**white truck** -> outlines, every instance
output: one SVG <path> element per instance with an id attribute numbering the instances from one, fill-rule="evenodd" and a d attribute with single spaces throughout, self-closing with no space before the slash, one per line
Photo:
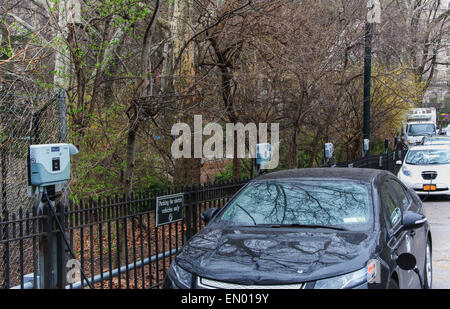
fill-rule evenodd
<path id="1" fill-rule="evenodd" d="M 437 115 L 436 108 L 412 108 L 408 113 L 403 128 L 403 132 L 404 142 L 408 145 L 414 145 L 421 144 L 425 136 L 430 136 L 437 135 Z"/>

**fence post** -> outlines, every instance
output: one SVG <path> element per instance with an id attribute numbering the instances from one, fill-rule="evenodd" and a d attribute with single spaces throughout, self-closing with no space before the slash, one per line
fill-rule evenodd
<path id="1" fill-rule="evenodd" d="M 194 184 L 192 187 L 192 200 L 191 198 L 192 204 L 192 224 L 192 235 L 190 236 L 194 236 L 197 232 L 198 220 L 198 216 L 197 214 L 199 206 L 198 201 L 199 188 L 198 185 Z"/>
<path id="2" fill-rule="evenodd" d="M 53 213 L 50 207 L 54 207 L 47 202 L 41 204 L 38 211 L 42 218 L 39 219 L 39 231 L 41 235 L 39 239 L 39 271 L 40 289 L 64 289 L 66 284 L 66 247 L 63 235 L 65 224 L 64 205 L 60 203 L 56 205 L 55 209 L 57 217 L 53 216 Z M 59 231 L 59 227 L 56 221 L 58 219 L 63 229 L 63 231 Z"/>
<path id="3" fill-rule="evenodd" d="M 60 202 L 59 202 L 56 207 L 57 216 L 59 213 L 59 221 L 63 230 L 56 233 L 56 239 L 57 263 L 57 283 L 56 287 L 59 289 L 64 289 L 66 285 L 66 281 L 67 269 L 66 265 L 67 263 L 67 250 L 66 245 L 64 239 L 63 233 L 65 233 L 65 204 Z"/>
<path id="4" fill-rule="evenodd" d="M 39 271 L 40 289 L 53 289 L 57 287 L 57 245 L 56 236 L 53 232 L 54 225 L 53 222 L 53 217 L 50 208 L 51 206 L 47 203 L 43 203 L 39 209 L 39 215 L 44 216 L 39 221 L 39 231 L 41 235 L 39 239 Z"/>
<path id="5" fill-rule="evenodd" d="M 392 164 L 390 159 L 390 155 L 389 151 L 386 155 L 386 169 L 387 171 L 391 171 L 392 170 L 391 168 Z"/>
<path id="6" fill-rule="evenodd" d="M 60 141 L 64 143 L 65 141 L 66 143 L 67 132 L 66 113 L 67 115 L 66 97 L 66 93 L 65 89 L 61 88 L 59 91 L 58 95 L 59 101 L 59 106 L 60 126 Z"/>
<path id="7" fill-rule="evenodd" d="M 185 213 L 186 237 L 185 242 L 190 239 L 193 235 L 192 234 L 192 195 L 191 191 L 193 190 L 191 188 L 188 184 L 185 188 Z"/>

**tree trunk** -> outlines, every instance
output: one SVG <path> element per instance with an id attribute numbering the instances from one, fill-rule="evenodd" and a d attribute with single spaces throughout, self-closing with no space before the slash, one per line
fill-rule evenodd
<path id="1" fill-rule="evenodd" d="M 127 137 L 127 143 L 126 166 L 124 184 L 124 192 L 125 202 L 130 200 L 133 186 L 133 180 L 135 169 L 136 152 L 137 144 L 137 132 L 139 125 L 138 112 L 139 106 L 137 106 L 135 102 L 132 102 L 128 112 L 132 114 L 129 115 L 129 127 Z M 152 90 L 150 49 L 152 37 L 154 32 L 153 29 L 159 14 L 160 6 L 160 1 L 157 0 L 153 14 L 150 21 L 147 26 L 142 45 L 142 49 L 140 63 L 143 64 L 141 71 L 141 76 L 142 80 L 141 89 L 138 89 L 142 97 L 148 97 L 153 95 Z M 119 229 L 120 248 L 118 248 L 120 257 L 122 262 L 124 261 L 125 247 L 127 244 L 127 239 L 125 239 L 125 223 Z M 128 209 L 128 202 L 127 203 L 125 209 Z M 123 221 L 127 221 L 126 217 Z"/>
<path id="2" fill-rule="evenodd" d="M 192 20 L 193 4 L 193 0 L 175 0 L 173 7 L 173 15 L 171 27 L 174 39 L 173 42 L 173 60 L 181 56 L 180 68 L 172 68 L 178 74 L 174 79 L 174 87 L 175 93 L 184 95 L 188 94 L 189 89 L 194 85 L 195 71 L 194 59 L 195 55 L 194 47 L 192 43 L 183 50 L 185 43 L 192 37 L 193 33 L 188 23 Z M 201 158 L 182 158 L 175 161 L 174 183 L 178 185 L 199 184 L 201 171 Z M 189 124 L 192 131 L 194 117 L 183 112 L 178 118 L 181 122 Z M 195 104 L 195 98 L 188 97 L 182 101 L 181 110 L 188 109 Z M 180 55 L 181 51 L 184 54 Z"/>

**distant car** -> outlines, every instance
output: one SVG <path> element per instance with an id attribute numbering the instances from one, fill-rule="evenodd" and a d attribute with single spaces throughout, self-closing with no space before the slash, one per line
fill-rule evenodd
<path id="1" fill-rule="evenodd" d="M 397 165 L 402 165 L 398 173 L 398 177 L 401 181 L 420 195 L 450 195 L 450 145 L 435 145 L 433 146 L 421 146 L 411 147 L 408 152 L 404 161 L 404 162 L 398 160 Z"/>
<path id="2" fill-rule="evenodd" d="M 426 136 L 428 137 L 424 137 L 423 141 L 423 145 L 427 146 L 436 145 L 450 145 L 450 136 L 430 136 L 432 137 Z"/>
<path id="3" fill-rule="evenodd" d="M 311 169 L 282 171 L 261 176 L 250 182 L 242 189 L 220 210 L 212 208 L 201 214 L 207 224 L 204 230 L 187 242 L 170 267 L 163 286 L 168 289 L 313 289 L 432 288 L 431 235 L 420 198 L 390 172 L 368 169 L 338 169 Z M 405 257 L 408 262 L 407 268 L 399 262 Z M 419 275 L 410 270 L 416 265 Z"/>

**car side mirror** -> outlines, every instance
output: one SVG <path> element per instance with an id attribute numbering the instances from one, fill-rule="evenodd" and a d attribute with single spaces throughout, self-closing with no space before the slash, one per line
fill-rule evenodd
<path id="1" fill-rule="evenodd" d="M 400 160 L 396 162 L 397 167 L 398 166 L 400 166 L 404 163 Z"/>
<path id="2" fill-rule="evenodd" d="M 399 256 L 398 257 L 396 260 L 397 265 L 403 270 L 407 271 L 415 269 L 417 262 L 415 256 L 410 253 L 404 253 Z"/>
<path id="3" fill-rule="evenodd" d="M 405 211 L 402 217 L 402 229 L 405 230 L 413 230 L 421 227 L 424 226 L 427 221 L 427 218 L 423 215 L 416 213 L 408 211 Z"/>
<path id="4" fill-rule="evenodd" d="M 206 224 L 209 223 L 217 212 L 219 210 L 216 208 L 211 208 L 206 210 L 201 214 L 201 218 Z"/>

